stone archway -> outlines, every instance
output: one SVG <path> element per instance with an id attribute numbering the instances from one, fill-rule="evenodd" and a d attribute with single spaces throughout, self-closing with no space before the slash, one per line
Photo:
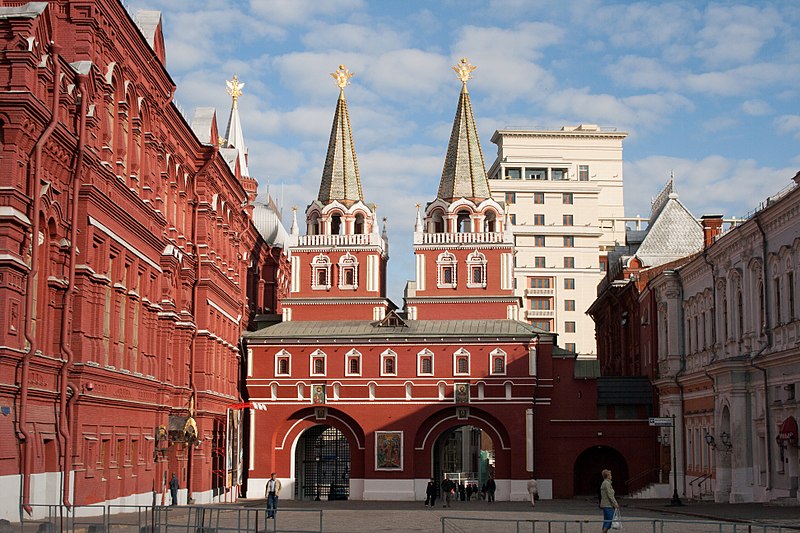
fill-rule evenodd
<path id="1" fill-rule="evenodd" d="M 629 475 L 627 462 L 622 454 L 615 449 L 608 446 L 594 446 L 583 451 L 576 459 L 573 472 L 573 495 L 578 496 L 597 496 L 602 479 L 602 470 L 607 469 L 611 470 L 614 482 L 613 486 L 617 494 L 626 494 Z"/>
<path id="2" fill-rule="evenodd" d="M 495 473 L 496 446 L 490 433 L 472 425 L 466 424 L 450 428 L 439 435 L 432 448 L 433 479 L 440 484 L 445 474 L 457 483 L 472 484 L 479 488 L 483 486 L 490 476 L 494 477 Z"/>
<path id="3" fill-rule="evenodd" d="M 295 499 L 304 500 L 337 500 L 348 499 L 350 494 L 351 459 L 350 444 L 342 431 L 329 425 L 315 425 L 302 432 L 295 453 Z"/>

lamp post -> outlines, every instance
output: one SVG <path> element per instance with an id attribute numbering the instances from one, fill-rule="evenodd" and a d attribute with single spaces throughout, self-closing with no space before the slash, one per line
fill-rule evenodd
<path id="1" fill-rule="evenodd" d="M 672 420 L 672 444 L 673 466 L 673 495 L 669 506 L 683 506 L 678 494 L 677 483 L 677 463 L 676 440 L 676 425 L 675 423 L 676 419 L 674 414 L 671 416 Z"/>

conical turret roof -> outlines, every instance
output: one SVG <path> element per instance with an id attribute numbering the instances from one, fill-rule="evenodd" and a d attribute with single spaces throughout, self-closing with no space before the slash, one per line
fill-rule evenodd
<path id="1" fill-rule="evenodd" d="M 462 81 L 462 88 L 457 108 L 444 165 L 437 197 L 449 202 L 463 197 L 475 201 L 481 201 L 491 197 L 488 180 L 466 82 L 471 78 L 470 74 L 475 67 L 469 64 L 464 57 L 458 66 L 454 67 Z"/>
<path id="2" fill-rule="evenodd" d="M 244 83 L 240 83 L 237 76 L 235 74 L 232 81 L 226 81 L 228 94 L 232 97 L 232 105 L 225 136 L 225 147 L 237 149 L 241 175 L 249 178 L 249 170 L 247 166 L 247 148 L 245 144 L 240 117 L 238 111 L 238 98 L 242 93 L 241 89 L 244 87 Z"/>
<path id="3" fill-rule="evenodd" d="M 327 204 L 333 201 L 338 201 L 348 206 L 358 201 L 363 201 L 363 195 L 347 104 L 344 94 L 344 88 L 349 82 L 349 78 L 353 75 L 341 64 L 336 73 L 332 74 L 340 88 L 340 92 L 333 121 L 331 133 L 318 198 L 321 203 Z"/>

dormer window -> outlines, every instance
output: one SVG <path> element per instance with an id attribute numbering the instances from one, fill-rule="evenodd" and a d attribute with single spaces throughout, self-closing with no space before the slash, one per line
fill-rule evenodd
<path id="1" fill-rule="evenodd" d="M 437 260 L 438 273 L 437 288 L 456 288 L 457 283 L 456 274 L 456 266 L 457 264 L 455 255 L 449 252 L 445 252 L 440 254 Z"/>
<path id="2" fill-rule="evenodd" d="M 466 233 L 471 232 L 471 223 L 470 214 L 468 210 L 463 210 L 458 212 L 457 217 L 457 233 Z"/>
<path id="3" fill-rule="evenodd" d="M 486 269 L 487 263 L 485 256 L 476 250 L 467 257 L 467 264 L 469 275 L 467 282 L 467 288 L 485 288 L 487 285 Z"/>
<path id="4" fill-rule="evenodd" d="M 340 258 L 338 263 L 339 275 L 338 285 L 340 289 L 358 289 L 358 262 L 357 258 L 348 252 Z"/>
<path id="5" fill-rule="evenodd" d="M 319 254 L 311 261 L 312 271 L 312 290 L 330 290 L 331 286 L 331 263 L 329 258 L 323 254 Z"/>

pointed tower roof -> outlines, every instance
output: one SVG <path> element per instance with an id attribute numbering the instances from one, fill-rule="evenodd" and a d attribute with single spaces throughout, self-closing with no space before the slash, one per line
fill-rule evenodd
<path id="1" fill-rule="evenodd" d="M 363 195 L 356 155 L 352 137 L 352 132 L 347 104 L 344 94 L 344 89 L 353 75 L 344 65 L 339 65 L 338 70 L 330 75 L 337 81 L 340 91 L 333 122 L 318 198 L 319 202 L 327 205 L 333 201 L 339 201 L 348 207 L 358 201 L 363 201 Z"/>
<path id="2" fill-rule="evenodd" d="M 235 148 L 239 151 L 238 159 L 239 157 L 240 171 L 242 176 L 249 177 L 249 171 L 247 165 L 247 148 L 245 143 L 238 111 L 238 97 L 242 95 L 242 89 L 245 84 L 238 81 L 238 75 L 234 75 L 232 80 L 226 82 L 227 88 L 227 92 L 232 98 L 232 105 L 229 119 L 224 141 L 224 147 Z"/>
<path id="3" fill-rule="evenodd" d="M 459 198 L 465 198 L 479 201 L 491 197 L 488 180 L 466 82 L 471 78 L 471 73 L 476 67 L 470 64 L 466 58 L 462 58 L 457 66 L 453 67 L 462 82 L 462 87 L 437 196 L 442 199 L 450 202 Z"/>

